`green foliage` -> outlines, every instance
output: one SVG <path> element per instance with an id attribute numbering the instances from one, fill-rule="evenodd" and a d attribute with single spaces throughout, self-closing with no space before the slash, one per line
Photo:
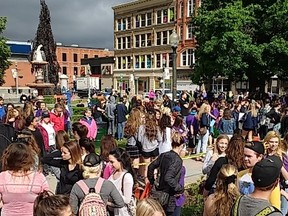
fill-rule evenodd
<path id="1" fill-rule="evenodd" d="M 6 68 L 7 70 L 11 64 L 8 59 L 10 56 L 11 55 L 9 46 L 6 43 L 6 38 L 2 36 L 2 34 L 6 27 L 7 19 L 6 17 L 0 17 L 0 86 L 2 86 L 5 82 L 4 77 Z"/>
<path id="2" fill-rule="evenodd" d="M 201 216 L 203 215 L 204 205 L 204 200 L 202 195 L 198 194 L 199 186 L 202 180 L 202 179 L 194 183 L 189 184 L 186 188 L 185 191 L 186 201 L 184 206 L 181 211 L 181 215 L 184 216 Z"/>
<path id="3" fill-rule="evenodd" d="M 54 104 L 55 102 L 54 96 L 46 95 L 45 96 L 43 101 L 47 104 Z"/>
<path id="4" fill-rule="evenodd" d="M 273 75 L 277 75 L 284 78 L 288 77 L 288 0 L 270 0 L 265 1 L 239 0 L 226 0 L 216 1 L 208 0 L 203 2 L 201 7 L 198 12 L 197 16 L 193 18 L 194 32 L 197 40 L 198 46 L 196 50 L 196 59 L 195 72 L 192 76 L 192 80 L 198 84 L 201 80 L 210 79 L 213 77 L 224 76 L 233 81 L 238 81 L 243 79 L 243 77 L 248 77 L 249 81 L 253 80 L 260 86 Z"/>

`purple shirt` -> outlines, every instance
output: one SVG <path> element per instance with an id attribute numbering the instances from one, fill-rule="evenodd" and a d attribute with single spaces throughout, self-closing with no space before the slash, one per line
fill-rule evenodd
<path id="1" fill-rule="evenodd" d="M 183 192 L 179 197 L 176 198 L 176 207 L 180 206 L 180 207 L 184 205 L 185 201 L 185 196 Z M 180 180 L 179 179 L 179 184 L 184 187 L 184 183 L 185 185 L 184 181 L 186 172 L 186 168 L 183 166 L 182 165 Z"/>

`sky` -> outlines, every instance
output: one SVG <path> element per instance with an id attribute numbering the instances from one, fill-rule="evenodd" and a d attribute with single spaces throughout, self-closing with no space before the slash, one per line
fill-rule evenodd
<path id="1" fill-rule="evenodd" d="M 77 44 L 80 46 L 85 46 L 99 48 L 104 48 L 113 49 L 113 24 L 114 14 L 112 8 L 114 6 L 123 3 L 130 2 L 133 0 L 45 0 L 50 11 L 51 23 L 53 33 L 55 41 L 67 45 Z M 7 17 L 7 21 L 6 30 L 2 33 L 8 40 L 17 41 L 27 41 L 35 38 L 35 36 L 39 22 L 40 6 L 40 0 L 0 0 L 0 16 Z"/>

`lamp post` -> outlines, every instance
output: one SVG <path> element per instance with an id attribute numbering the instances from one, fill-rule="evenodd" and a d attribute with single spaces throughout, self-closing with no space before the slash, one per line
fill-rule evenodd
<path id="1" fill-rule="evenodd" d="M 176 64 L 177 52 L 176 52 L 179 41 L 179 37 L 174 29 L 172 33 L 169 37 L 169 41 L 173 51 L 173 65 L 172 82 L 173 90 L 172 88 L 173 97 L 173 101 L 175 102 L 177 95 L 177 79 L 176 68 Z"/>

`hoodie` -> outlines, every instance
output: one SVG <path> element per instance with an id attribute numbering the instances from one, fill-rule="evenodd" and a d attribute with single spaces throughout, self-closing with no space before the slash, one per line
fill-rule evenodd
<path id="1" fill-rule="evenodd" d="M 54 129 L 56 133 L 61 130 L 64 130 L 64 123 L 65 119 L 64 118 L 64 114 L 62 113 L 58 115 L 57 113 L 56 115 L 54 108 L 50 113 L 50 121 L 53 126 Z"/>
<path id="2" fill-rule="evenodd" d="M 108 100 L 108 102 L 106 106 L 105 112 L 109 120 L 114 120 L 115 116 L 115 112 L 114 114 L 116 108 L 115 99 L 115 97 L 114 96 L 110 96 Z"/>

